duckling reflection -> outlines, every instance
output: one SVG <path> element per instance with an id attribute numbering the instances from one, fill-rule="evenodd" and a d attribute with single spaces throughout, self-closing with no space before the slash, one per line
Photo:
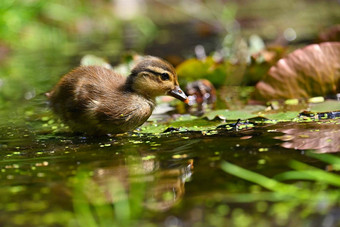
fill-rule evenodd
<path id="1" fill-rule="evenodd" d="M 94 171 L 93 178 L 93 183 L 97 185 L 105 194 L 105 198 L 108 203 L 116 203 L 127 198 L 122 197 L 121 187 L 127 194 L 133 190 L 131 187 L 145 187 L 143 206 L 150 210 L 159 211 L 164 211 L 169 209 L 179 202 L 184 195 L 185 191 L 185 184 L 191 177 L 193 166 L 193 161 L 192 159 L 180 161 L 176 160 L 172 160 L 161 163 L 153 158 L 154 159 L 148 159 L 146 158 L 140 163 L 112 167 L 100 168 Z M 92 196 L 91 190 L 86 193 L 90 201 Z"/>

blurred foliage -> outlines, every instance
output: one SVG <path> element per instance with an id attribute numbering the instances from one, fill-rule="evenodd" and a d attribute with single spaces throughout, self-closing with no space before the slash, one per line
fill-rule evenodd
<path id="1" fill-rule="evenodd" d="M 244 77 L 244 79 L 241 83 L 249 85 L 254 85 L 259 81 L 264 78 L 271 66 L 273 66 L 277 61 L 285 56 L 287 51 L 287 47 L 279 46 L 280 45 L 268 46 L 259 50 L 250 54 L 250 62 L 247 67 Z"/>
<path id="2" fill-rule="evenodd" d="M 261 63 L 260 59 L 268 53 L 258 57 L 257 53 L 263 52 L 269 47 L 264 44 L 275 42 L 278 46 L 304 39 L 308 36 L 311 41 L 320 28 L 308 26 L 316 21 L 323 22 L 320 26 L 325 27 L 335 23 L 337 18 L 335 1 L 316 1 L 310 4 L 302 0 L 296 8 L 287 7 L 293 1 L 271 3 L 264 0 L 239 2 L 215 0 L 211 1 L 167 1 L 153 0 L 143 1 L 131 0 L 127 1 L 121 0 L 108 1 L 100 0 L 89 1 L 81 0 L 66 1 L 62 0 L 51 1 L 35 0 L 26 1 L 14 0 L 2 0 L 0 7 L 0 109 L 11 107 L 15 103 L 24 102 L 51 89 L 60 76 L 79 64 L 81 57 L 90 54 L 106 58 L 110 63 L 115 62 L 129 50 L 141 53 L 149 53 L 168 58 L 178 65 L 183 59 L 191 59 L 179 67 L 183 78 L 182 82 L 191 81 L 199 77 L 211 80 L 215 86 L 248 84 L 252 85 L 262 78 L 271 62 L 266 59 Z M 311 11 L 316 8 L 321 9 L 317 15 Z M 286 22 L 287 17 L 294 18 L 289 25 Z M 302 9 L 303 16 L 294 12 Z M 198 73 L 189 67 L 198 67 Z M 204 52 L 198 51 L 197 46 L 201 46 Z M 195 53 L 200 60 L 192 59 Z M 281 55 L 277 50 L 276 55 L 272 60 Z"/>
<path id="3" fill-rule="evenodd" d="M 130 20 L 119 19 L 114 12 L 115 7 L 114 3 L 103 1 L 84 1 L 80 0 L 70 1 L 57 0 L 52 2 L 41 0 L 24 1 L 14 0 L 3 0 L 0 7 L 0 45 L 10 51 L 0 58 L 0 92 L 0 109 L 10 106 L 12 102 L 28 100 L 39 94 L 48 91 L 61 75 L 65 73 L 70 69 L 70 65 L 77 66 L 80 58 L 85 53 L 91 53 L 115 59 L 120 55 L 124 48 L 133 48 L 138 51 L 142 51 L 146 43 L 150 42 L 156 33 L 156 28 L 151 20 L 143 16 L 143 12 L 139 12 Z M 139 37 L 133 41 L 132 47 L 125 47 L 124 37 L 128 26 L 132 27 L 132 33 Z"/>
<path id="4" fill-rule="evenodd" d="M 250 0 L 242 1 L 242 7 L 239 7 L 236 17 L 242 28 L 242 34 L 245 36 L 256 34 L 260 36 L 271 43 L 282 44 L 286 44 L 299 43 L 309 41 L 313 41 L 321 30 L 335 24 L 338 24 L 340 20 L 339 9 L 339 2 L 336 0 L 322 1 L 313 1 L 305 0 L 297 1 L 295 0 L 279 1 L 274 2 L 266 0 L 258 0 L 254 1 Z M 292 29 L 296 35 L 295 40 L 287 40 L 286 38 L 290 30 Z"/>
<path id="5" fill-rule="evenodd" d="M 110 48 L 110 52 L 117 53 L 122 50 L 124 26 L 125 26 L 124 19 L 114 13 L 115 8 L 115 4 L 104 1 L 88 1 L 80 0 L 68 1 L 60 0 L 48 2 L 41 0 L 23 1 L 11 0 L 2 0 L 0 21 L 1 25 L 0 32 L 0 39 L 12 47 L 32 49 L 42 49 L 54 46 L 68 54 L 73 54 L 87 47 L 83 45 L 96 45 L 102 49 L 97 52 L 104 51 L 107 53 L 106 48 Z M 131 22 L 135 29 L 139 30 L 140 39 L 135 40 L 138 44 L 136 49 L 145 45 L 144 42 L 152 36 L 154 25 L 148 18 L 142 19 L 143 12 L 136 12 L 136 14 Z"/>
<path id="6" fill-rule="evenodd" d="M 228 78 L 231 73 L 227 71 L 231 68 L 229 62 L 219 62 L 215 61 L 211 56 L 203 60 L 195 59 L 191 59 L 187 60 L 178 66 L 176 70 L 179 76 L 179 80 L 180 84 L 186 84 L 188 80 L 193 81 L 201 79 L 207 79 L 211 82 L 216 86 L 220 86 L 224 84 Z"/>

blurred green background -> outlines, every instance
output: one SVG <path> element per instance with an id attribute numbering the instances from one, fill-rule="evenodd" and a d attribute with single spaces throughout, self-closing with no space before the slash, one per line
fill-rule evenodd
<path id="1" fill-rule="evenodd" d="M 243 74 L 249 73 L 249 62 L 241 62 L 266 46 L 279 46 L 288 51 L 317 42 L 320 32 L 340 22 L 340 1 L 334 0 L 165 0 L 0 0 L 0 118 L 4 124 L 1 131 L 1 152 L 0 223 L 22 226 L 97 226 L 96 221 L 107 223 L 114 217 L 112 223 L 122 226 L 119 222 L 134 223 L 138 226 L 156 226 L 159 222 L 167 226 L 184 226 L 196 222 L 196 226 L 267 226 L 298 226 L 311 224 L 319 215 L 327 221 L 338 221 L 339 177 L 327 171 L 339 171 L 340 160 L 335 156 L 322 156 L 319 163 L 312 154 L 305 155 L 305 149 L 338 149 L 338 122 L 329 121 L 306 123 L 292 122 L 266 126 L 242 124 L 247 130 L 222 129 L 215 136 L 216 128 L 225 119 L 251 118 L 256 108 L 233 111 L 218 110 L 200 118 L 186 116 L 154 127 L 162 132 L 170 126 L 179 127 L 196 127 L 202 124 L 203 132 L 161 134 L 152 130 L 152 126 L 141 131 L 144 136 L 126 135 L 95 140 L 70 135 L 64 132 L 65 127 L 51 116 L 43 94 L 51 89 L 61 76 L 80 64 L 82 57 L 91 54 L 107 60 L 112 65 L 118 64 L 130 54 L 149 54 L 165 58 L 176 66 L 189 59 L 202 68 L 201 74 L 197 73 L 199 67 L 187 64 L 197 80 L 205 76 L 218 85 L 226 85 L 227 73 L 235 73 L 244 80 Z M 112 179 L 122 181 L 114 186 L 124 199 L 106 203 L 99 192 L 100 187 L 111 187 Z M 226 102 L 231 102 L 238 95 L 246 99 L 250 92 L 216 86 Z M 166 201 L 169 207 L 176 206 L 169 212 L 159 210 L 150 212 L 145 207 L 144 199 L 152 205 L 158 205 L 155 200 Z M 288 110 L 277 114 L 278 118 L 297 116 L 298 112 L 290 105 Z M 216 55 L 222 58 L 209 76 L 203 75 L 215 62 Z M 254 74 L 265 74 L 269 66 L 258 64 Z M 286 185 L 271 178 L 280 173 L 282 179 L 290 180 Z M 206 66 L 193 58 L 208 55 Z M 329 112 L 331 107 L 336 108 L 335 102 L 322 105 Z M 221 80 L 211 80 L 214 74 L 226 76 Z M 181 225 L 176 216 L 188 221 Z M 290 160 L 298 160 L 306 164 L 294 162 L 288 166 Z M 306 178 L 304 182 L 297 180 L 296 176 Z M 301 144 L 307 145 L 299 150 L 295 150 Z M 304 164 L 319 166 L 319 170 Z M 232 81 L 239 85 L 245 85 L 238 81 Z M 215 128 L 212 132 L 209 128 L 210 124 Z M 283 173 L 292 169 L 299 171 Z M 236 100 L 237 107 L 242 104 Z M 171 201 L 173 193 L 175 200 Z"/>
<path id="2" fill-rule="evenodd" d="M 79 64 L 81 57 L 87 54 L 93 54 L 106 59 L 113 64 L 117 63 L 127 53 L 131 51 L 141 54 L 151 54 L 166 58 L 176 65 L 185 59 L 195 56 L 195 49 L 196 45 L 202 45 L 208 54 L 216 51 L 223 50 L 225 55 L 231 55 L 239 49 L 241 39 L 249 44 L 249 36 L 256 34 L 267 43 L 277 43 L 281 45 L 292 44 L 299 45 L 314 42 L 319 32 L 332 25 L 339 23 L 340 19 L 339 8 L 339 2 L 335 0 L 292 0 L 282 1 L 260 0 L 253 1 L 249 0 L 236 1 L 216 0 L 205 1 L 201 0 L 182 1 L 178 0 L 71 0 L 56 0 L 52 1 L 38 0 L 2 0 L 0 4 L 0 109 L 3 110 L 26 102 L 52 88 L 61 76 Z"/>

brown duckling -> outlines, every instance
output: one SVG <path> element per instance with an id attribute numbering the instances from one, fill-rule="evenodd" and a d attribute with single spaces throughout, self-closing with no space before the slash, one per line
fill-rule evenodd
<path id="1" fill-rule="evenodd" d="M 179 86 L 175 70 L 168 62 L 156 57 L 148 56 L 140 60 L 132 70 L 129 76 L 125 77 L 109 69 L 99 66 L 82 66 L 75 69 L 64 76 L 54 88 L 52 91 L 46 94 L 50 102 L 51 107 L 55 113 L 61 117 L 64 122 L 70 126 L 73 131 L 77 132 L 81 132 L 93 135 L 104 134 L 114 134 L 121 133 L 133 130 L 142 125 L 150 116 L 155 106 L 155 97 L 163 95 L 169 95 L 187 103 L 188 101 L 187 97 Z"/>

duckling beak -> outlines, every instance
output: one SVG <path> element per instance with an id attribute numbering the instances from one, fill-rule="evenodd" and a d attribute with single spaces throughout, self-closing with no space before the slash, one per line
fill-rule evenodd
<path id="1" fill-rule="evenodd" d="M 179 86 L 175 86 L 175 88 L 169 91 L 167 94 L 176 98 L 182 101 L 187 104 L 188 104 L 189 100 L 185 93 L 182 90 Z"/>

